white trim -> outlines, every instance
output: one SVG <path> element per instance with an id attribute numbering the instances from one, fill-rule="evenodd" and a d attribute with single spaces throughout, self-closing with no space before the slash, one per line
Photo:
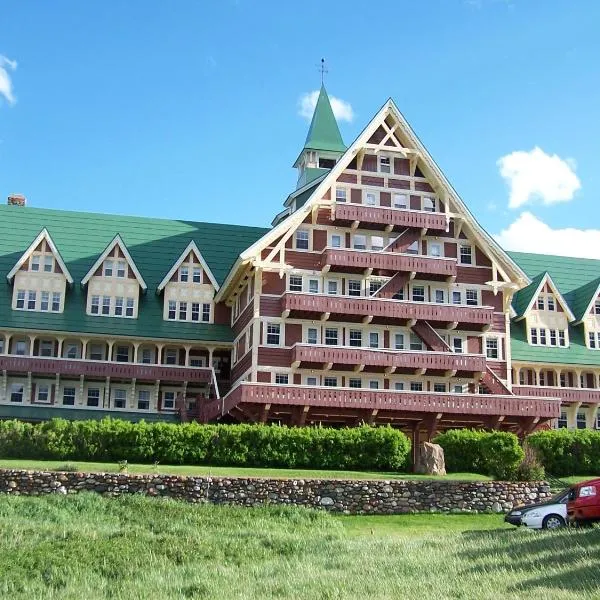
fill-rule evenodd
<path id="1" fill-rule="evenodd" d="M 81 285 L 83 286 L 87 284 L 96 271 L 108 257 L 111 251 L 118 245 L 133 272 L 139 284 L 143 291 L 147 291 L 147 286 L 143 278 L 119 234 L 117 234 L 102 253 L 81 281 Z"/>
<path id="2" fill-rule="evenodd" d="M 163 290 L 174 274 L 184 261 L 191 251 L 193 252 L 198 259 L 201 265 L 215 289 L 217 291 L 219 290 L 219 286 L 213 274 L 201 253 L 194 240 L 192 240 L 185 249 L 160 283 L 157 289 L 157 293 L 159 293 Z"/>
<path id="3" fill-rule="evenodd" d="M 590 311 L 592 307 L 598 299 L 598 295 L 600 295 L 600 282 L 597 287 L 593 296 L 587 306 L 580 320 L 575 322 L 574 324 L 579 324 L 583 323 L 586 318 L 590 315 Z"/>
<path id="4" fill-rule="evenodd" d="M 521 316 L 514 320 L 517 322 L 523 320 L 536 302 L 542 288 L 546 283 L 550 286 L 557 300 L 561 305 L 570 322 L 574 321 L 575 317 L 553 281 L 550 275 L 546 272 L 539 284 L 529 303 Z"/>
<path id="5" fill-rule="evenodd" d="M 8 274 L 7 279 L 10 283 L 22 266 L 42 240 L 46 240 L 58 264 L 66 278 L 69 284 L 73 284 L 73 279 L 47 229 L 43 228 L 42 230 L 26 250 Z"/>

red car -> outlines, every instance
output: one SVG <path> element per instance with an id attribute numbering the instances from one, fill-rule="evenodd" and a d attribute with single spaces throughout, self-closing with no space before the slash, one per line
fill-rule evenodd
<path id="1" fill-rule="evenodd" d="M 567 516 L 570 523 L 579 524 L 589 524 L 600 520 L 600 478 L 579 483 L 571 487 L 569 494 L 567 508 Z"/>

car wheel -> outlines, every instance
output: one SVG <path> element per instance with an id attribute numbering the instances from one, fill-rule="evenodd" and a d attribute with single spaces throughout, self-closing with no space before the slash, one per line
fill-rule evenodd
<path id="1" fill-rule="evenodd" d="M 559 515 L 554 514 L 550 514 L 545 517 L 542 524 L 542 529 L 555 529 L 560 528 L 565 526 L 565 522 L 563 518 Z"/>

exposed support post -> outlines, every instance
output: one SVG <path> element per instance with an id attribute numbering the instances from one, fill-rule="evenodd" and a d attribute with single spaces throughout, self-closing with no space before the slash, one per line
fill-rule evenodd
<path id="1" fill-rule="evenodd" d="M 154 411 L 158 411 L 159 406 L 160 384 L 160 380 L 158 379 L 156 380 L 155 381 L 154 395 L 153 402 L 153 409 Z"/>
<path id="2" fill-rule="evenodd" d="M 271 405 L 270 403 L 266 403 L 265 405 L 264 403 L 259 419 L 260 423 L 266 423 L 268 419 L 269 412 L 270 412 Z"/>
<path id="3" fill-rule="evenodd" d="M 140 343 L 138 342 L 134 342 L 133 344 L 134 350 L 133 357 L 133 361 L 134 363 L 138 363 L 139 357 L 139 351 Z"/>
<path id="4" fill-rule="evenodd" d="M 135 409 L 136 386 L 136 378 L 132 378 L 132 381 L 130 393 L 130 408 Z"/>
<path id="5" fill-rule="evenodd" d="M 105 385 L 103 399 L 103 408 L 109 408 L 110 406 L 110 383 L 111 379 L 108 375 L 105 380 Z"/>
<path id="6" fill-rule="evenodd" d="M 304 405 L 302 409 L 298 423 L 299 426 L 303 426 L 305 423 L 310 409 L 310 405 Z"/>
<path id="7" fill-rule="evenodd" d="M 28 371 L 27 375 L 26 394 L 26 398 L 24 398 L 24 402 L 28 401 L 30 403 L 34 400 L 32 397 L 32 373 Z"/>
<path id="8" fill-rule="evenodd" d="M 84 375 L 80 375 L 79 389 L 79 393 L 78 397 L 77 402 L 79 405 L 83 405 L 84 401 L 85 382 Z"/>
<path id="9" fill-rule="evenodd" d="M 412 425 L 412 437 L 411 435 L 412 446 L 411 450 L 412 454 L 412 459 L 413 471 L 415 471 L 417 467 L 418 458 L 419 454 L 420 436 L 420 430 L 422 421 L 418 421 Z"/>

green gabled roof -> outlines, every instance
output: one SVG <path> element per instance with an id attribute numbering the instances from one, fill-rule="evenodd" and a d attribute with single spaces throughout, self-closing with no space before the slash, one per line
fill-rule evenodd
<path id="1" fill-rule="evenodd" d="M 517 322 L 512 321 L 511 326 L 511 355 L 513 361 L 548 363 L 600 366 L 600 351 L 587 349 L 584 338 L 582 325 L 568 327 L 569 347 L 541 346 L 528 345 L 525 321 Z"/>
<path id="2" fill-rule="evenodd" d="M 233 337 L 229 325 L 168 322 L 163 320 L 163 296 L 154 293 L 160 282 L 189 243 L 193 239 L 220 285 L 241 253 L 269 230 L 261 228 L 187 221 L 76 212 L 4 205 L 0 207 L 0 310 L 0 327 L 36 329 L 105 335 L 116 335 L 208 341 L 231 341 Z M 5 277 L 44 226 L 52 237 L 74 280 L 74 284 L 67 289 L 64 312 L 59 314 L 11 310 L 12 288 Z M 86 315 L 86 292 L 79 283 L 101 253 L 118 233 L 121 237 L 148 286 L 148 293 L 140 295 L 139 315 L 137 319 L 116 318 Z"/>
<path id="3" fill-rule="evenodd" d="M 531 283 L 527 286 L 516 292 L 513 297 L 512 305 L 517 317 L 518 318 L 522 317 L 538 289 L 541 282 L 547 273 L 544 271 L 533 278 Z"/>
<path id="4" fill-rule="evenodd" d="M 589 306 L 593 299 L 597 296 L 600 285 L 600 276 L 568 294 L 568 300 L 574 314 L 576 321 L 581 321 L 584 317 Z"/>
<path id="5" fill-rule="evenodd" d="M 323 85 L 320 91 L 304 146 L 304 149 L 338 152 L 345 152 L 346 148 L 344 143 L 326 91 Z"/>

